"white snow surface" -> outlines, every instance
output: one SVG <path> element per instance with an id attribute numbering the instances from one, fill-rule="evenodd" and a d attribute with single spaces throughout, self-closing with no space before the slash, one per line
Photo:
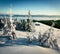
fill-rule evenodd
<path id="1" fill-rule="evenodd" d="M 0 54 L 60 54 L 60 52 L 52 49 L 50 48 L 45 48 L 40 46 L 32 45 L 24 46 L 26 45 L 16 45 L 14 46 L 15 45 L 12 46 L 0 47 Z M 37 32 L 34 33 L 36 37 L 38 33 L 39 32 L 43 33 L 42 34 L 48 30 L 50 28 L 52 28 L 50 26 L 40 23 L 39 22 L 40 26 L 35 26 L 35 31 Z M 28 32 L 19 31 L 15 31 L 15 32 L 17 36 L 17 38 L 26 38 Z M 57 38 L 59 47 L 60 47 L 60 29 L 53 28 L 54 30 L 55 37 Z M 31 36 L 32 36 L 32 35 L 31 34 Z"/>
<path id="2" fill-rule="evenodd" d="M 44 48 L 39 46 L 13 46 L 11 47 L 1 47 L 0 50 L 0 54 L 59 54 L 59 52 L 48 48 Z"/>
<path id="3" fill-rule="evenodd" d="M 35 26 L 35 32 L 30 32 L 31 33 L 28 32 L 19 31 L 15 31 L 15 32 L 17 36 L 17 38 L 21 38 L 25 37 L 26 38 L 27 37 L 27 33 L 29 33 L 31 38 L 32 38 L 33 34 L 34 34 L 35 37 L 38 38 L 38 35 L 40 31 L 42 35 L 43 34 L 48 31 L 49 28 L 50 30 L 51 26 L 46 25 L 42 23 L 35 22 L 34 24 L 40 24 L 40 26 Z M 57 40 L 60 47 L 60 29 L 54 28 L 53 26 L 54 32 L 53 33 L 55 37 L 56 39 L 57 37 Z"/>

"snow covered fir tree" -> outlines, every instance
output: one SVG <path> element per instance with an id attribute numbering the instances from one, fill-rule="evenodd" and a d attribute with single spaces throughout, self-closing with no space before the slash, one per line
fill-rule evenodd
<path id="1" fill-rule="evenodd" d="M 26 19 L 20 19 L 19 22 L 16 22 L 16 29 L 19 30 L 27 31 L 31 32 L 34 28 L 34 24 L 32 23 L 34 23 L 32 19 L 29 18 L 31 18 L 30 11 L 30 9 L 28 13 L 28 18 Z"/>

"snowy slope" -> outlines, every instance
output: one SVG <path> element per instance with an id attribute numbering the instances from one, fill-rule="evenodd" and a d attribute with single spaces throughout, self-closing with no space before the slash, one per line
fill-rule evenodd
<path id="1" fill-rule="evenodd" d="M 36 32 L 38 32 L 36 33 L 41 32 L 41 34 L 42 34 L 48 31 L 48 29 L 50 29 L 52 27 L 41 23 L 35 22 L 38 24 L 40 24 L 40 26 L 35 26 Z M 60 29 L 54 28 L 53 27 L 54 31 L 53 33 L 55 37 L 56 38 L 57 38 L 58 45 L 60 46 Z"/>
<path id="2" fill-rule="evenodd" d="M 40 26 L 35 26 L 35 28 L 37 32 L 41 32 L 41 34 L 42 34 L 47 31 L 47 30 L 51 28 L 51 26 L 46 25 L 42 23 L 36 22 L 34 23 L 36 24 L 40 24 Z M 54 29 L 54 33 L 57 32 L 56 35 L 59 31 L 60 33 L 60 30 L 56 28 L 52 28 Z"/>
<path id="3" fill-rule="evenodd" d="M 43 34 L 48 31 L 49 28 L 50 30 L 51 26 L 46 25 L 42 23 L 35 22 L 34 24 L 35 26 L 35 32 L 30 33 L 31 38 L 32 37 L 34 33 L 34 36 L 38 38 L 38 35 L 40 31 L 42 35 Z M 53 31 L 55 38 L 59 39 L 58 40 L 59 44 L 60 44 L 59 40 L 60 42 L 60 29 L 54 28 L 53 27 L 54 31 L 54 33 Z M 28 32 L 19 31 L 15 31 L 15 32 L 17 36 L 17 38 L 21 37 L 19 38 L 24 37 L 25 38 L 26 37 Z M 40 26 L 36 26 L 35 24 L 40 24 Z"/>
<path id="4" fill-rule="evenodd" d="M 0 48 L 0 54 L 59 54 L 59 52 L 51 49 L 45 48 L 38 46 L 13 46 L 11 47 L 4 47 Z"/>
<path id="5" fill-rule="evenodd" d="M 49 48 L 45 48 L 40 46 L 37 46 L 37 45 L 12 45 L 12 46 L 0 47 L 0 54 L 59 54 L 60 52 Z M 35 32 L 34 33 L 36 37 L 38 35 L 38 32 L 41 32 L 42 34 L 47 31 L 48 29 L 51 28 L 50 26 L 41 23 L 39 23 L 40 24 L 40 26 L 35 26 Z M 15 31 L 16 35 L 17 35 L 17 38 L 26 38 L 28 32 L 23 32 L 23 31 Z M 58 43 L 60 47 L 60 30 L 59 29 L 54 28 L 54 33 L 56 37 L 58 39 Z M 31 34 L 31 33 L 30 34 Z M 31 36 L 31 35 L 30 35 Z"/>

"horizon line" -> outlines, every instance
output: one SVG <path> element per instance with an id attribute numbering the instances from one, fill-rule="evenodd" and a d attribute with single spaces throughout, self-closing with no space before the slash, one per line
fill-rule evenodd
<path id="1" fill-rule="evenodd" d="M 48 14 L 30 14 L 33 15 L 41 15 L 45 16 L 43 15 L 48 16 L 60 16 L 60 15 L 54 15 L 50 14 L 52 15 Z M 10 13 L 0 13 L 1 16 L 1 14 L 6 15 L 10 15 Z M 29 15 L 27 14 L 11 14 L 14 15 Z"/>

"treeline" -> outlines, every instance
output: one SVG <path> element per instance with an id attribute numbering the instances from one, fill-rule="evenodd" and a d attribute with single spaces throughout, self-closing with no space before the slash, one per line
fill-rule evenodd
<path id="1" fill-rule="evenodd" d="M 3 24 L 1 21 L 2 20 L 4 19 L 0 19 L 0 28 L 1 30 L 4 26 L 4 22 Z"/>
<path id="2" fill-rule="evenodd" d="M 32 20 L 28 19 L 24 20 L 26 19 L 19 19 L 17 22 L 17 19 L 12 19 L 15 21 L 12 23 L 16 25 L 16 30 L 29 31 L 29 33 L 32 29 L 33 24 L 32 26 Z M 7 19 L 0 19 L 0 28 L 1 30 L 4 26 L 5 25 L 4 20 L 5 20 Z M 6 20 L 8 21 L 8 19 Z"/>
<path id="3" fill-rule="evenodd" d="M 17 21 L 15 19 L 16 29 L 17 30 L 28 31 L 30 32 L 31 30 L 31 24 L 30 19 L 25 20 L 24 19 Z"/>
<path id="4" fill-rule="evenodd" d="M 33 22 L 40 22 L 45 24 L 51 26 L 54 21 L 55 25 L 54 27 L 60 29 L 60 20 L 55 21 L 51 20 L 47 20 L 43 21 L 42 20 L 38 21 L 39 20 L 33 20 Z"/>

